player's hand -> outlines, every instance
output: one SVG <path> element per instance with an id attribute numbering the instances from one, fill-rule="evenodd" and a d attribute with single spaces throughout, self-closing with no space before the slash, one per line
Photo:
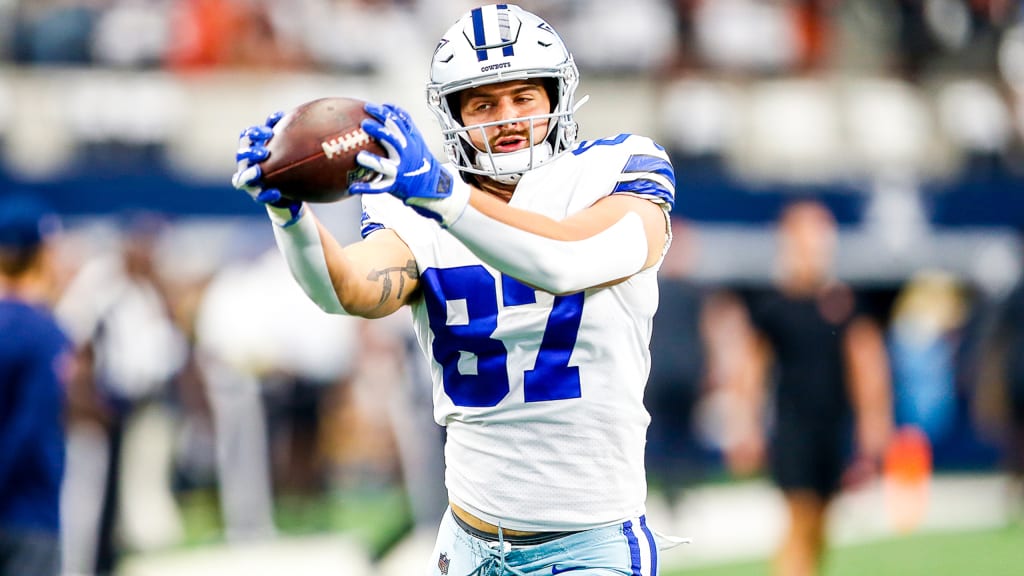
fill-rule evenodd
<path id="1" fill-rule="evenodd" d="M 273 208 L 271 213 L 277 223 L 283 226 L 294 222 L 301 215 L 302 203 L 282 196 L 279 190 L 272 188 L 265 188 L 262 184 L 262 171 L 260 165 L 269 155 L 267 144 L 273 136 L 273 129 L 283 116 L 284 112 L 276 112 L 268 116 L 264 124 L 251 126 L 243 130 L 240 135 L 238 149 L 236 153 L 236 171 L 232 177 L 232 185 L 237 189 L 245 192 L 255 201 Z"/>
<path id="2" fill-rule="evenodd" d="M 389 193 L 399 198 L 422 214 L 445 223 L 444 208 L 434 201 L 451 197 L 453 184 L 451 174 L 445 170 L 428 149 L 420 132 L 406 111 L 392 104 L 378 105 L 369 102 L 364 109 L 374 118 L 363 121 L 362 128 L 388 151 L 388 157 L 384 158 L 364 150 L 357 155 L 356 161 L 364 167 L 379 173 L 380 177 L 369 182 L 355 183 L 350 188 L 350 192 L 357 194 Z"/>

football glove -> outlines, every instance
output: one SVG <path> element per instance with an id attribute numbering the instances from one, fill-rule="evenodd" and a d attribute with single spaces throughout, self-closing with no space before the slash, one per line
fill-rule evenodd
<path id="1" fill-rule="evenodd" d="M 362 121 L 362 128 L 388 151 L 388 157 L 384 158 L 365 150 L 357 155 L 356 160 L 361 166 L 377 172 L 380 176 L 368 182 L 353 183 L 350 187 L 350 192 L 357 194 L 389 193 L 398 198 L 422 215 L 436 220 L 444 226 L 448 226 L 457 219 L 468 200 L 468 195 L 453 196 L 453 179 L 451 173 L 440 164 L 429 150 L 420 132 L 406 111 L 392 104 L 378 105 L 369 102 L 364 109 L 373 118 Z"/>
<path id="2" fill-rule="evenodd" d="M 301 217 L 303 204 L 298 201 L 283 197 L 278 189 L 266 189 L 261 185 L 262 171 L 260 165 L 270 155 L 266 145 L 273 136 L 273 127 L 283 118 L 284 112 L 276 112 L 268 116 L 264 124 L 251 126 L 243 130 L 240 135 L 238 149 L 236 153 L 236 171 L 232 177 L 232 184 L 236 189 L 246 192 L 253 200 L 266 206 L 271 219 L 282 227 L 291 225 Z"/>

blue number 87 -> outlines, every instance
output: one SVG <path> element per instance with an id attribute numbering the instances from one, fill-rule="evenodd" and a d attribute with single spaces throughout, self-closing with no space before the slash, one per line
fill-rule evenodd
<path id="1" fill-rule="evenodd" d="M 497 328 L 498 308 L 494 277 L 483 266 L 473 265 L 459 268 L 430 268 L 423 272 L 422 279 L 430 326 L 434 336 L 432 355 L 442 368 L 444 389 L 455 405 L 466 407 L 488 407 L 497 405 L 510 391 L 506 348 L 502 341 L 492 337 Z M 583 292 L 571 295 L 555 297 L 534 367 L 524 372 L 524 400 L 530 402 L 577 398 L 581 396 L 579 369 L 568 364 L 579 330 L 584 300 Z M 535 304 L 537 295 L 533 289 L 507 276 L 502 276 L 502 307 Z M 449 304 L 461 300 L 465 307 L 462 323 L 449 323 Z"/>

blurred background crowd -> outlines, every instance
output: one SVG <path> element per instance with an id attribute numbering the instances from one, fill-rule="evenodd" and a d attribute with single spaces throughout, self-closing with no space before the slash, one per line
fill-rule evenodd
<path id="1" fill-rule="evenodd" d="M 229 186 L 238 131 L 272 113 L 320 96 L 346 95 L 408 107 L 434 145 L 441 143 L 422 98 L 430 55 L 439 33 L 475 3 L 433 0 L 0 0 L 0 193 L 27 193 L 45 199 L 64 219 L 53 300 L 86 366 L 72 386 L 66 497 L 65 555 L 71 572 L 111 574 L 126 556 L 212 539 L 254 540 L 282 532 L 367 531 L 360 518 L 378 517 L 371 547 L 377 553 L 417 526 L 432 531 L 445 502 L 441 473 L 443 433 L 431 420 L 430 386 L 404 316 L 373 323 L 321 315 L 289 279 L 261 209 Z M 696 485 L 733 477 L 727 421 L 741 349 L 753 329 L 748 302 L 779 279 L 779 218 L 791 202 L 808 199 L 825 208 L 835 225 L 835 250 L 826 265 L 829 278 L 847 288 L 884 334 L 896 424 L 924 432 L 937 473 L 992 473 L 1024 469 L 1024 289 L 1020 288 L 1024 221 L 1024 4 L 1018 0 L 522 0 L 520 4 L 551 21 L 575 55 L 589 101 L 578 114 L 584 139 L 633 132 L 652 136 L 669 150 L 677 172 L 676 240 L 663 268 L 663 297 L 653 344 L 651 486 L 672 501 Z M 358 235 L 359 203 L 353 199 L 317 211 L 342 240 Z"/>

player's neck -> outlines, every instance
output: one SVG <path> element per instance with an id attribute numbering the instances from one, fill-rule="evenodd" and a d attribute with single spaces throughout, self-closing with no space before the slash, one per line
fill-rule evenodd
<path id="1" fill-rule="evenodd" d="M 479 178 L 476 183 L 476 187 L 482 191 L 491 195 L 506 203 L 510 202 L 516 188 L 515 184 L 508 185 L 499 183 L 489 178 Z"/>

